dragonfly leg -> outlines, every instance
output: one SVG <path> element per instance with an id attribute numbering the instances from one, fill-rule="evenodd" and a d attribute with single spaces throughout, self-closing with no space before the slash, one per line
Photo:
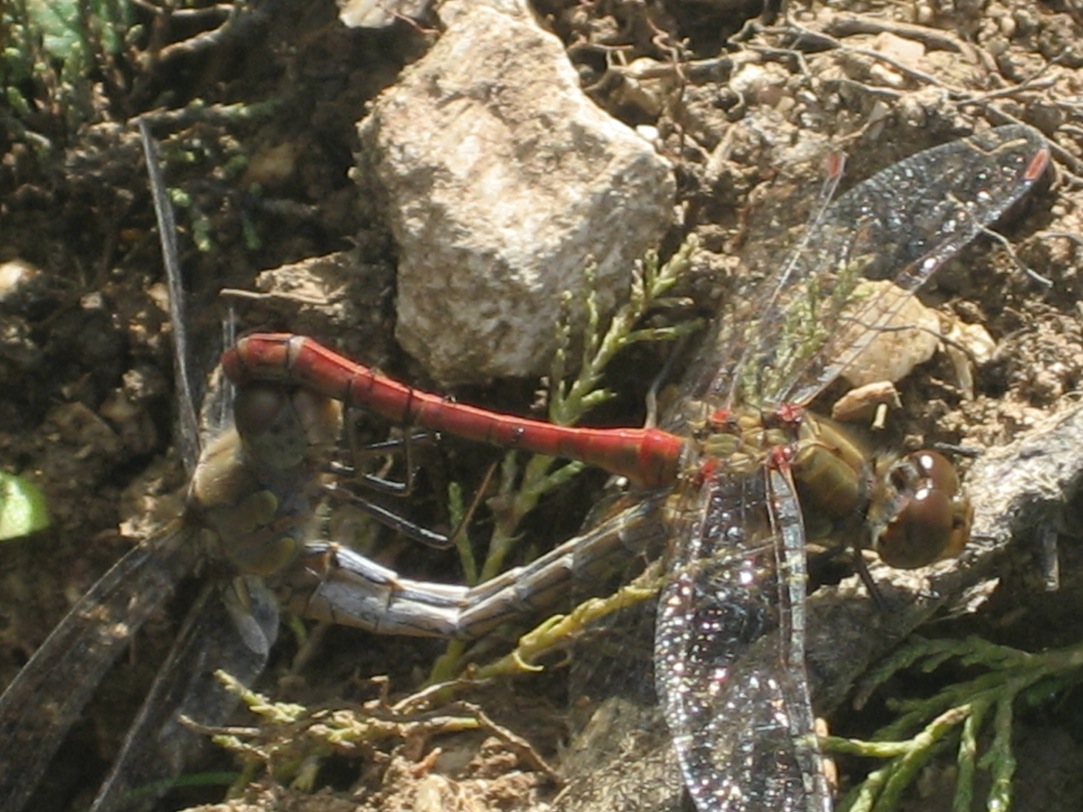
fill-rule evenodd
<path id="1" fill-rule="evenodd" d="M 328 484 L 323 487 L 324 494 L 358 509 L 385 526 L 415 541 L 436 549 L 448 549 L 454 544 L 450 537 L 417 524 L 401 516 L 386 508 L 360 496 L 349 489 L 337 484 Z"/>
<path id="2" fill-rule="evenodd" d="M 881 615 L 885 615 L 889 613 L 889 608 L 883 594 L 872 577 L 864 558 L 860 549 L 854 549 L 854 568 L 860 579 L 870 595 L 878 611 Z"/>
<path id="3" fill-rule="evenodd" d="M 352 477 L 372 490 L 401 497 L 409 496 L 413 492 L 417 467 L 414 457 L 414 449 L 420 445 L 428 445 L 438 439 L 438 435 L 430 432 L 409 433 L 400 438 L 374 443 L 361 443 L 357 435 L 357 423 L 347 415 L 346 426 L 347 443 L 349 447 L 352 467 L 338 465 L 334 473 Z M 361 461 L 368 457 L 388 455 L 401 450 L 404 458 L 405 473 L 402 481 L 391 480 L 381 475 L 361 472 Z M 357 407 L 348 407 L 353 412 Z"/>
<path id="4" fill-rule="evenodd" d="M 475 514 L 486 494 L 496 467 L 494 463 L 488 469 L 473 499 L 452 533 L 448 535 L 432 530 L 411 521 L 341 485 L 335 484 L 324 485 L 323 491 L 326 495 L 357 508 L 385 526 L 413 540 L 436 549 L 449 549 L 457 543 Z M 329 469 L 332 473 L 355 478 L 360 485 L 371 488 L 375 481 L 397 486 L 400 483 L 393 483 L 366 474 L 359 478 L 350 470 L 334 462 Z M 403 495 L 402 491 L 392 490 L 393 495 Z M 398 444 L 398 440 L 378 445 Z M 383 487 L 376 487 L 377 491 L 388 492 Z"/>

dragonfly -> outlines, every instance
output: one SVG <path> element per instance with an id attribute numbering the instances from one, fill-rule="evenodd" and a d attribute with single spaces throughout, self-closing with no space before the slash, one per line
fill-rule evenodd
<path id="1" fill-rule="evenodd" d="M 1006 125 L 917 153 L 833 198 L 839 172 L 832 172 L 812 222 L 791 254 L 715 320 L 712 334 L 684 378 L 680 396 L 656 429 L 570 429 L 459 404 L 400 384 L 300 336 L 260 333 L 243 338 L 222 357 L 223 370 L 235 383 L 289 383 L 393 420 L 492 444 L 587 462 L 628 478 L 639 491 L 627 516 L 611 518 L 485 592 L 472 592 L 471 618 L 483 624 L 450 625 L 457 637 L 481 632 L 488 620 L 544 604 L 530 596 L 555 591 L 583 559 L 594 563 L 618 548 L 657 543 L 651 532 L 630 533 L 637 524 L 659 518 L 667 541 L 653 633 L 654 686 L 683 787 L 701 812 L 752 810 L 824 812 L 833 806 L 814 724 L 805 656 L 806 545 L 816 520 L 828 516 L 832 538 L 857 548 L 872 546 L 887 564 L 914 569 L 958 552 L 969 534 L 970 505 L 949 462 L 933 451 L 871 459 L 845 429 L 817 416 L 807 407 L 855 362 L 916 290 L 1038 181 L 1051 159 L 1043 136 L 1023 125 Z M 346 561 L 326 568 L 307 597 L 341 596 L 355 577 Z"/>
<path id="2" fill-rule="evenodd" d="M 219 668 L 248 685 L 263 671 L 276 638 L 282 603 L 306 617 L 329 620 L 376 632 L 434 636 L 480 635 L 500 622 L 503 612 L 489 597 L 493 589 L 504 594 L 517 589 L 504 578 L 476 592 L 464 587 L 414 582 L 347 549 L 321 539 L 314 518 L 314 505 L 334 487 L 327 477 L 342 428 L 340 404 L 302 386 L 255 382 L 238 386 L 224 427 L 201 443 L 194 406 L 182 406 L 183 454 L 190 476 L 183 513 L 162 532 L 146 539 L 123 556 L 71 609 L 0 696 L 0 812 L 16 812 L 34 806 L 35 792 L 48 778 L 49 764 L 107 673 L 149 618 L 163 607 L 184 580 L 197 575 L 206 580 L 90 809 L 97 812 L 151 808 L 204 740 L 181 721 L 183 717 L 211 727 L 223 723 L 236 702 L 213 675 Z M 155 198 L 169 281 L 179 284 L 171 214 L 162 194 Z M 435 537 L 339 487 L 335 493 L 386 522 L 431 542 Z M 179 292 L 171 289 L 176 359 L 184 359 L 183 321 L 178 312 Z M 144 146 L 153 186 L 163 189 L 152 141 L 144 131 Z M 191 392 L 186 364 L 177 360 L 178 392 Z M 348 580 L 325 585 L 320 574 L 330 568 L 351 575 Z M 520 605 L 528 608 L 537 597 L 525 594 Z M 481 616 L 469 610 L 475 604 L 486 609 Z"/>
<path id="3" fill-rule="evenodd" d="M 101 810 L 146 808 L 163 792 L 149 792 L 137 801 L 129 797 L 132 790 L 175 777 L 199 740 L 178 721 L 181 714 L 220 723 L 234 704 L 210 673 L 222 667 L 247 683 L 262 671 L 278 628 L 278 603 L 262 578 L 292 561 L 307 537 L 325 454 L 337 440 L 338 406 L 303 391 L 285 395 L 275 387 L 260 386 L 239 391 L 235 405 L 238 422 L 200 445 L 194 408 L 182 409 L 186 439 L 184 458 L 191 477 L 184 515 L 125 555 L 76 603 L 0 697 L 0 810 L 26 809 L 66 734 L 135 633 L 173 595 L 184 578 L 213 569 L 228 575 L 211 581 L 199 594 L 92 808 Z M 177 358 L 184 358 L 183 323 L 177 317 L 179 296 L 172 292 Z M 158 166 L 148 134 L 144 132 L 147 162 L 153 178 Z M 189 391 L 186 364 L 178 361 L 178 391 Z M 159 210 L 159 224 L 172 221 Z"/>

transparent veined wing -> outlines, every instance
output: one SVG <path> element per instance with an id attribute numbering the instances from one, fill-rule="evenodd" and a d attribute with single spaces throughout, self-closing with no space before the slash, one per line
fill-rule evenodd
<path id="1" fill-rule="evenodd" d="M 25 806 L 67 733 L 97 689 L 106 672 L 129 645 L 133 633 L 172 595 L 179 581 L 194 570 L 199 556 L 187 528 L 175 523 L 164 535 L 155 537 L 128 552 L 78 602 L 54 630 L 0 698 L 0 811 L 15 812 Z"/>
<path id="2" fill-rule="evenodd" d="M 887 322 L 906 298 L 926 282 L 943 264 L 995 220 L 1039 179 L 1049 159 L 1048 145 L 1038 132 L 1022 124 L 996 128 L 920 152 L 877 173 L 820 210 L 795 248 L 750 297 L 735 297 L 715 322 L 715 332 L 685 380 L 684 391 L 690 401 L 708 400 L 718 406 L 752 405 L 771 409 L 784 402 L 807 404 L 854 360 Z M 891 279 L 896 291 L 863 298 L 859 285 L 862 279 Z M 665 423 L 681 426 L 686 418 L 679 414 Z"/>
<path id="3" fill-rule="evenodd" d="M 761 470 L 751 471 L 716 451 L 691 461 L 674 501 L 668 574 L 660 599 L 655 630 L 654 679 L 687 788 L 700 810 L 825 810 L 831 806 L 812 729 L 813 718 L 804 661 L 805 543 L 802 514 L 783 454 L 769 465 L 770 448 L 753 451 Z M 713 413 L 754 414 L 791 402 L 804 405 L 840 374 L 893 316 L 900 303 L 1037 181 L 1049 158 L 1048 148 L 1039 134 L 1024 126 L 1010 125 L 919 153 L 878 173 L 832 203 L 823 203 L 796 249 L 747 296 L 730 299 L 684 382 L 683 396 L 661 425 L 686 434 L 702 431 Z M 861 279 L 893 279 L 895 291 L 862 296 Z M 627 791 L 630 809 L 640 809 L 634 788 Z M 664 768 L 651 782 L 673 783 Z M 676 807 L 672 790 L 664 808 Z M 646 712 L 640 730 L 653 724 Z"/>
<path id="4" fill-rule="evenodd" d="M 209 728 L 224 724 L 238 702 L 214 676 L 221 669 L 247 686 L 262 673 L 278 630 L 279 615 L 276 597 L 257 579 L 247 578 L 238 585 L 229 582 L 206 584 L 191 609 L 172 649 L 142 707 L 92 807 L 95 812 L 149 810 L 205 743 L 207 737 L 183 724 L 184 717 Z"/>

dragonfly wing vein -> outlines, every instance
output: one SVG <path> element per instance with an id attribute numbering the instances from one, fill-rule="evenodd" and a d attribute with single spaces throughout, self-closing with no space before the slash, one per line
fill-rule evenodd
<path id="1" fill-rule="evenodd" d="M 844 302 L 825 315 L 831 325 L 826 343 L 766 394 L 768 402 L 807 402 L 851 364 L 912 293 L 919 289 L 940 267 L 976 237 L 986 225 L 994 222 L 1037 181 L 1032 162 L 1047 148 L 1043 137 L 1029 126 L 1009 125 L 921 152 L 878 173 L 843 196 L 831 207 L 808 252 L 809 271 L 837 272 L 849 265 L 867 279 L 892 279 L 894 290 L 868 299 L 853 311 Z"/>
<path id="2" fill-rule="evenodd" d="M 879 329 L 888 323 L 898 305 L 884 307 L 874 294 L 855 313 L 850 302 L 861 279 L 893 280 L 899 291 L 912 294 L 945 262 L 999 217 L 1037 181 L 1048 147 L 1040 132 L 1023 125 L 1006 125 L 920 152 L 885 169 L 845 193 L 817 215 L 795 250 L 747 296 L 727 296 L 726 307 L 736 311 L 720 314 L 707 350 L 686 379 L 685 390 L 693 400 L 716 399 L 727 404 L 774 406 L 783 401 L 806 404 L 843 372 Z M 680 414 L 666 425 L 678 431 L 683 425 Z"/>
<path id="3" fill-rule="evenodd" d="M 108 670 L 128 645 L 132 636 L 173 592 L 176 584 L 196 567 L 198 553 L 189 534 L 178 527 L 129 551 L 83 596 L 21 671 L 0 699 L 0 812 L 23 809 L 72 724 L 76 721 Z"/>
<path id="4" fill-rule="evenodd" d="M 213 675 L 219 668 L 248 686 L 262 672 L 278 629 L 278 599 L 255 577 L 243 580 L 243 600 L 233 584 L 207 584 L 189 612 L 185 624 L 127 736 L 126 741 L 92 807 L 92 812 L 138 812 L 152 808 L 200 747 L 207 743 L 204 735 L 189 728 L 180 721 L 182 715 L 208 727 L 223 724 L 238 702 Z"/>
<path id="5" fill-rule="evenodd" d="M 700 810 L 790 810 L 804 812 L 829 808 L 826 787 L 814 777 L 821 761 L 814 741 L 809 739 L 812 722 L 800 637 L 804 591 L 804 535 L 799 507 L 790 481 L 780 474 L 761 471 L 743 476 L 725 472 L 708 480 L 700 490 L 659 603 L 655 643 L 657 688 L 681 763 L 686 785 Z"/>

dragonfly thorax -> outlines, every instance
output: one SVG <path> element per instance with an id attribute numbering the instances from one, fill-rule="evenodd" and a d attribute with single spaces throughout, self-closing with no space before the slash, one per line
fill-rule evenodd
<path id="1" fill-rule="evenodd" d="M 749 474 L 756 470 L 777 454 L 778 449 L 790 449 L 796 445 L 801 435 L 807 433 L 803 426 L 803 412 L 791 411 L 784 415 L 752 409 L 738 410 L 714 410 L 705 418 L 690 420 L 696 456 L 700 461 L 698 474 L 701 479 L 709 478 L 712 474 L 711 468 L 724 465 L 727 470 L 739 474 Z M 793 456 L 787 450 L 782 456 Z"/>
<path id="2" fill-rule="evenodd" d="M 242 574 L 269 575 L 280 571 L 293 562 L 310 531 L 313 499 L 320 485 L 320 474 L 328 448 L 334 443 L 339 427 L 338 405 L 307 391 L 273 384 L 253 384 L 240 387 L 234 406 L 236 427 L 222 433 L 204 449 L 192 478 L 187 501 L 187 513 L 206 530 L 211 554 L 224 559 Z"/>

